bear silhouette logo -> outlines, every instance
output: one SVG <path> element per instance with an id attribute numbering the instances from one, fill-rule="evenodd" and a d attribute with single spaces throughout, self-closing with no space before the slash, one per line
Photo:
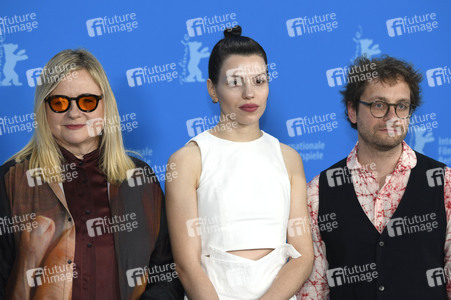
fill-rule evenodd
<path id="1" fill-rule="evenodd" d="M 19 45 L 10 43 L 11 44 L 3 44 L 5 59 L 5 63 L 3 67 L 3 73 L 5 77 L 1 82 L 1 86 L 11 86 L 11 84 L 16 86 L 20 86 L 23 84 L 19 81 L 19 77 L 14 69 L 18 61 L 26 60 L 29 57 L 25 53 L 25 48 L 15 53 Z"/>
<path id="2" fill-rule="evenodd" d="M 435 141 L 435 139 L 432 130 L 428 131 L 427 129 L 423 127 L 422 129 L 421 125 L 425 126 L 423 125 L 425 124 L 415 124 L 416 126 L 411 130 L 410 137 L 409 141 L 410 139 L 409 145 L 411 145 L 411 148 L 416 151 L 420 153 L 424 154 L 424 149 L 426 145 L 427 144 Z"/>
<path id="3" fill-rule="evenodd" d="M 351 59 L 351 62 L 355 62 L 353 61 L 359 56 L 364 56 L 368 58 L 370 60 L 372 56 L 377 55 L 381 53 L 381 51 L 379 47 L 379 44 L 373 44 L 374 41 L 372 39 L 362 38 L 363 32 L 362 26 L 359 25 L 359 29 L 356 33 L 355 38 L 354 36 L 353 40 L 356 44 L 356 48 L 354 58 Z"/>
<path id="4" fill-rule="evenodd" d="M 210 56 L 210 52 L 208 52 L 208 47 L 205 47 L 200 50 L 202 43 L 195 41 L 189 41 L 189 37 L 185 36 L 185 40 L 180 41 L 185 45 L 185 56 L 181 64 L 183 71 L 182 75 L 184 75 L 182 81 L 185 82 L 205 82 L 206 78 L 203 78 L 201 69 L 199 68 L 199 64 L 202 58 L 206 58 Z"/>

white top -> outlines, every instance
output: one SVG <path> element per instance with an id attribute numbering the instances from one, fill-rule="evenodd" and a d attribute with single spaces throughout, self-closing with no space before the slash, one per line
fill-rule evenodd
<path id="1" fill-rule="evenodd" d="M 248 142 L 234 142 L 216 137 L 206 130 L 189 141 L 196 141 L 200 149 L 202 160 L 202 170 L 197 195 L 199 220 L 196 220 L 196 229 L 191 223 L 190 233 L 201 235 L 202 245 L 202 254 L 209 255 L 211 247 L 225 251 L 252 249 L 274 248 L 286 244 L 286 234 L 290 208 L 290 181 L 284 162 L 279 141 L 270 135 L 262 131 L 263 135 L 258 139 Z"/>

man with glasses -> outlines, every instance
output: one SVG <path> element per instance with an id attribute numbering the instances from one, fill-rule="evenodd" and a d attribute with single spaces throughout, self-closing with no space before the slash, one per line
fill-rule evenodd
<path id="1" fill-rule="evenodd" d="M 308 198 L 315 250 L 315 262 L 311 276 L 298 295 L 302 299 L 365 299 L 447 299 L 447 291 L 451 297 L 451 285 L 447 283 L 447 271 L 451 265 L 451 232 L 447 227 L 451 213 L 451 170 L 443 164 L 412 150 L 404 141 L 412 113 L 419 106 L 421 97 L 419 84 L 422 79 L 421 74 L 414 70 L 412 65 L 388 56 L 376 59 L 359 58 L 351 69 L 361 73 L 369 72 L 367 66 L 371 66 L 371 78 L 357 74 L 364 81 L 349 81 L 342 93 L 348 120 L 358 134 L 358 142 L 347 157 L 324 171 L 309 183 Z"/>

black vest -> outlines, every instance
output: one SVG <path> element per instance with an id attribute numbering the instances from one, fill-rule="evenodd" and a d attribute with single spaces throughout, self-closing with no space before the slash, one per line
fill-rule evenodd
<path id="1" fill-rule="evenodd" d="M 405 192 L 398 207 L 383 232 L 379 233 L 364 212 L 356 196 L 350 173 L 346 167 L 346 158 L 319 174 L 319 200 L 318 223 L 321 235 L 326 247 L 326 257 L 330 267 L 327 273 L 331 300 L 342 299 L 346 300 L 355 299 L 388 299 L 392 300 L 407 299 L 430 300 L 447 299 L 444 266 L 444 247 L 446 236 L 446 214 L 444 204 L 444 172 L 445 165 L 416 152 L 417 165 L 412 169 Z"/>

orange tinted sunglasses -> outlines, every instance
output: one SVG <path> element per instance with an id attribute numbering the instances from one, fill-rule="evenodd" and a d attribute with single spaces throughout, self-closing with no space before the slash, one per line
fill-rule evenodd
<path id="1" fill-rule="evenodd" d="M 103 95 L 83 94 L 76 97 L 70 97 L 62 95 L 54 95 L 46 97 L 44 101 L 48 102 L 50 107 L 52 111 L 58 113 L 62 113 L 68 111 L 71 106 L 71 100 L 75 100 L 78 108 L 84 112 L 92 112 L 97 108 L 99 100 L 103 98 Z"/>

